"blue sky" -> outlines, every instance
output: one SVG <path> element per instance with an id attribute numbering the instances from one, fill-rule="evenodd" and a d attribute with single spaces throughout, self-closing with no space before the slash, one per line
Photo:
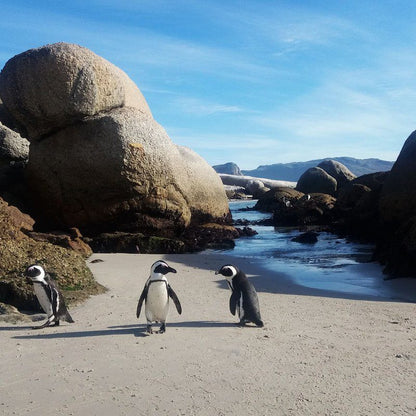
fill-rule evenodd
<path id="1" fill-rule="evenodd" d="M 13 56 L 29 49 L 60 41 L 81 44 L 123 69 L 140 88 L 148 102 L 155 119 L 164 127 L 175 143 L 190 147 L 212 164 L 234 161 L 243 169 L 252 169 L 259 165 L 340 156 L 395 160 L 406 138 L 416 127 L 416 1 L 360 0 L 293 1 L 267 0 L 118 0 L 26 1 L 16 0 L 2 3 L 0 25 L 0 69 Z"/>

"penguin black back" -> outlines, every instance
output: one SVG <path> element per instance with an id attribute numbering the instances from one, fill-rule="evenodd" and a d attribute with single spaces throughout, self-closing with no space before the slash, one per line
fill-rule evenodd
<path id="1" fill-rule="evenodd" d="M 252 322 L 262 328 L 264 325 L 261 319 L 258 297 L 255 289 L 251 282 L 248 279 L 244 272 L 237 267 L 231 264 L 228 264 L 221 267 L 216 273 L 223 275 L 226 279 L 228 285 L 232 292 L 229 303 L 230 311 L 234 316 L 237 310 L 240 321 L 240 325 L 244 325 L 248 322 Z"/>

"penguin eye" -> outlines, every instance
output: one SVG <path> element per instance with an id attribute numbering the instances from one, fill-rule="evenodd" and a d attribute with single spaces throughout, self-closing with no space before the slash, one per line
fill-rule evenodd
<path id="1" fill-rule="evenodd" d="M 155 273 L 160 273 L 164 274 L 163 273 L 166 269 L 166 265 L 162 263 L 163 264 L 159 264 L 154 270 Z"/>
<path id="2" fill-rule="evenodd" d="M 233 273 L 231 269 L 227 267 L 228 268 L 225 268 L 223 272 L 224 276 L 232 276 Z"/>

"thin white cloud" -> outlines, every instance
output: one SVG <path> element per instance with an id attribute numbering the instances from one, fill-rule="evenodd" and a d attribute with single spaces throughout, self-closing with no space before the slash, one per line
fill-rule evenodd
<path id="1" fill-rule="evenodd" d="M 191 114 L 197 116 L 204 116 L 211 115 L 217 113 L 241 113 L 247 111 L 235 105 L 228 105 L 216 103 L 211 102 L 193 97 L 180 96 L 175 98 L 171 104 L 180 112 Z"/>

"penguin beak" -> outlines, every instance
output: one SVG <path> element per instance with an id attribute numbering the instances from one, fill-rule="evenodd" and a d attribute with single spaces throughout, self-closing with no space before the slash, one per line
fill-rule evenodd
<path id="1" fill-rule="evenodd" d="M 178 273 L 177 272 L 174 268 L 170 267 L 168 268 L 168 272 L 174 273 Z"/>

